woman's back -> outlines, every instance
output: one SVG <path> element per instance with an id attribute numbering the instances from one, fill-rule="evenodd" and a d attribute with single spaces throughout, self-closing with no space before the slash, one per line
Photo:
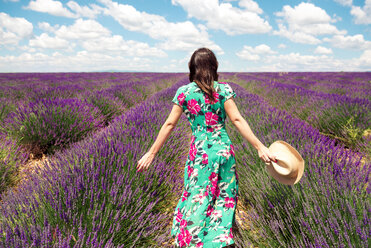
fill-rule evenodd
<path id="1" fill-rule="evenodd" d="M 224 107 L 224 102 L 231 97 L 237 96 L 228 83 L 214 81 L 214 101 L 212 102 L 209 98 L 198 86 L 194 81 L 186 85 L 181 86 L 174 97 L 173 102 L 181 106 L 189 121 L 192 129 L 192 134 L 199 139 L 208 140 L 212 139 L 216 140 L 220 139 L 224 140 L 229 138 L 226 133 L 225 128 L 226 113 Z"/>

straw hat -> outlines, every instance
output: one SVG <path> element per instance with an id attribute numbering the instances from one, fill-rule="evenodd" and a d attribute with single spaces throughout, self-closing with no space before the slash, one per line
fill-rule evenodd
<path id="1" fill-rule="evenodd" d="M 272 161 L 266 163 L 266 169 L 269 174 L 279 182 L 283 184 L 290 185 L 296 184 L 301 178 L 303 174 L 304 170 L 304 161 L 303 159 L 296 149 L 284 141 L 278 140 L 270 145 L 269 150 L 272 154 L 276 156 L 278 162 L 276 163 Z"/>

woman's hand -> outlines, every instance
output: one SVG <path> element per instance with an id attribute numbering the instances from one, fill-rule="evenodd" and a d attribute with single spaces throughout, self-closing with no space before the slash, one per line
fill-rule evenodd
<path id="1" fill-rule="evenodd" d="M 147 170 L 150 165 L 155 157 L 155 154 L 150 152 L 146 152 L 148 153 L 144 154 L 142 158 L 138 161 L 137 166 L 137 172 L 142 172 L 143 170 Z"/>
<path id="2" fill-rule="evenodd" d="M 270 153 L 269 149 L 265 146 L 264 145 L 262 146 L 258 149 L 258 154 L 260 159 L 267 164 L 268 164 L 272 161 L 277 163 L 276 156 Z"/>

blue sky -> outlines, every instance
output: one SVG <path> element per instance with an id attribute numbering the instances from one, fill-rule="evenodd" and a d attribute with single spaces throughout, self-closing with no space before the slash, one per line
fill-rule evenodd
<path id="1" fill-rule="evenodd" d="M 219 61 L 219 71 L 247 72 L 262 71 L 371 71 L 371 0 L 358 1 L 354 0 L 277 1 L 229 0 L 124 0 L 70 1 L 38 0 L 30 1 L 0 0 L 0 72 L 64 72 L 87 71 L 112 71 L 188 72 L 187 64 L 193 51 L 200 47 L 208 47 L 214 51 Z"/>

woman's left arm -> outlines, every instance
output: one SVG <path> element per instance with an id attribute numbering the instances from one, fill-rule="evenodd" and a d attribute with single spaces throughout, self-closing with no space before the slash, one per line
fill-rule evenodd
<path id="1" fill-rule="evenodd" d="M 137 166 L 137 172 L 140 171 L 148 169 L 149 166 L 152 162 L 155 156 L 161 148 L 169 136 L 172 131 L 175 127 L 182 113 L 182 107 L 176 104 L 174 104 L 172 110 L 169 115 L 167 119 L 161 128 L 157 137 L 155 141 L 149 151 L 143 155 L 143 157 L 138 161 Z"/>

